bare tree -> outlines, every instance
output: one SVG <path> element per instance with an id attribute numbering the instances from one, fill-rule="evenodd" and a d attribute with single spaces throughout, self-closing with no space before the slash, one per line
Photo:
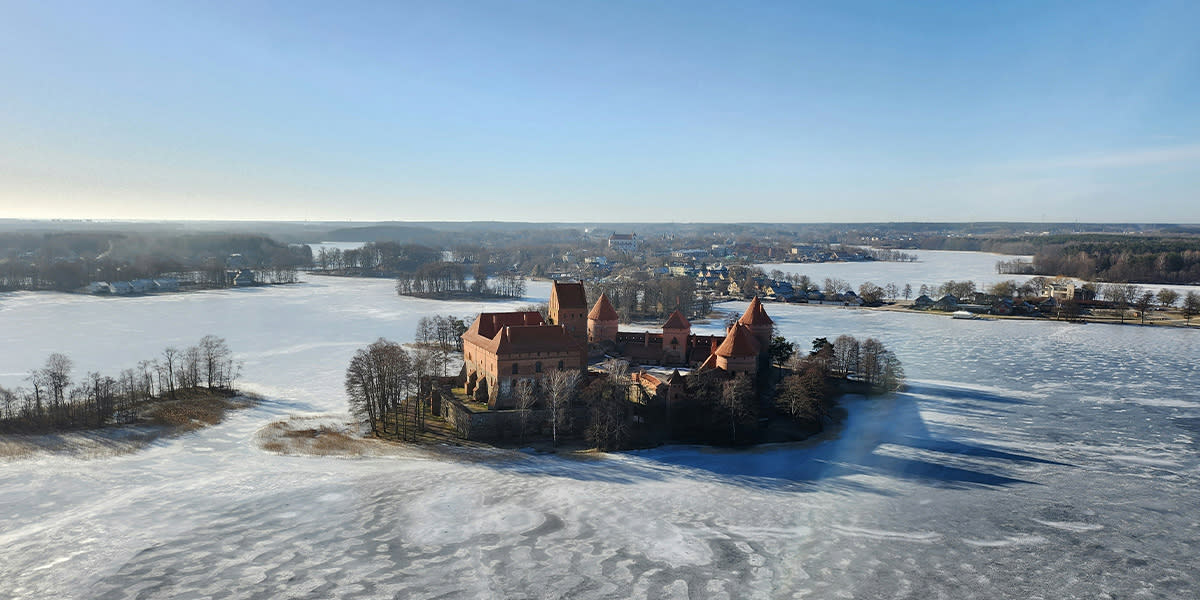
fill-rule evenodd
<path id="1" fill-rule="evenodd" d="M 231 363 L 231 353 L 224 339 L 213 335 L 206 335 L 199 341 L 199 349 L 201 361 L 207 387 L 211 389 L 215 387 L 224 387 L 226 380 L 225 366 Z M 232 373 L 228 373 L 228 379 L 232 381 Z"/>
<path id="2" fill-rule="evenodd" d="M 740 373 L 732 379 L 723 384 L 719 400 L 721 407 L 729 421 L 730 427 L 730 443 L 735 442 L 737 438 L 737 428 L 740 423 L 746 423 L 752 420 L 756 413 L 756 400 L 753 384 L 747 374 Z"/>
<path id="3" fill-rule="evenodd" d="M 1161 288 L 1157 295 L 1157 298 L 1160 306 L 1166 309 L 1173 307 L 1179 298 L 1179 293 L 1168 288 Z"/>
<path id="4" fill-rule="evenodd" d="M 835 339 L 833 346 L 833 368 L 835 372 L 847 377 L 857 372 L 859 355 L 859 344 L 858 340 L 851 336 L 843 335 Z"/>
<path id="5" fill-rule="evenodd" d="M 412 397 L 414 373 L 409 355 L 399 344 L 383 339 L 379 339 L 367 347 L 357 351 L 346 371 L 345 387 L 351 412 L 362 421 L 368 424 L 373 434 L 389 434 L 389 424 L 394 424 L 391 432 L 404 439 L 415 437 L 418 426 L 419 403 Z"/>
<path id="6" fill-rule="evenodd" d="M 532 380 L 526 379 L 522 379 L 516 382 L 515 390 L 516 408 L 520 424 L 520 428 L 521 442 L 525 441 L 528 430 L 532 412 L 538 401 L 538 394 L 537 385 Z"/>
<path id="7" fill-rule="evenodd" d="M 1150 291 L 1145 291 L 1137 296 L 1134 302 L 1134 307 L 1140 319 L 1140 324 L 1144 324 L 1146 312 L 1150 310 L 1154 303 L 1154 293 Z"/>
<path id="8" fill-rule="evenodd" d="M 0 419 L 12 419 L 15 415 L 17 399 L 17 395 L 5 388 L 0 387 Z"/>
<path id="9" fill-rule="evenodd" d="M 1200 294 L 1193 291 L 1188 291 L 1183 300 L 1182 312 L 1185 317 L 1186 323 L 1190 325 L 1190 319 L 1194 316 L 1200 313 Z"/>
<path id="10" fill-rule="evenodd" d="M 180 366 L 181 358 L 180 351 L 174 347 L 168 347 L 162 351 L 162 363 L 160 363 L 160 381 L 165 380 L 167 384 L 167 389 L 169 394 L 172 399 L 176 398 L 176 381 L 177 371 Z"/>
<path id="11" fill-rule="evenodd" d="M 70 372 L 74 363 L 66 356 L 60 353 L 53 353 L 47 359 L 42 371 L 42 379 L 47 385 L 51 395 L 52 405 L 57 408 L 65 404 L 65 390 L 71 385 Z"/>
<path id="12" fill-rule="evenodd" d="M 869 385 L 873 386 L 881 375 L 883 354 L 885 350 L 882 343 L 878 340 L 874 338 L 868 338 L 860 344 L 858 372 L 863 381 Z"/>
<path id="13" fill-rule="evenodd" d="M 565 430 L 569 428 L 570 406 L 580 380 L 580 375 L 578 371 L 570 370 L 557 370 L 551 372 L 543 379 L 548 405 L 551 415 L 552 437 L 554 445 L 557 447 L 560 429 Z"/>

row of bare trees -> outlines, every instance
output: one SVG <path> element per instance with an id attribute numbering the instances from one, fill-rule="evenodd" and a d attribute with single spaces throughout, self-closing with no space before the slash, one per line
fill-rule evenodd
<path id="1" fill-rule="evenodd" d="M 462 336 L 468 328 L 468 322 L 453 315 L 436 315 L 429 317 L 420 317 L 416 329 L 415 342 L 419 349 L 427 350 L 432 353 L 431 359 L 434 363 L 436 374 L 443 376 L 447 375 L 447 369 L 452 362 L 454 357 L 463 350 Z"/>
<path id="2" fill-rule="evenodd" d="M 79 382 L 72 379 L 73 361 L 62 353 L 52 353 L 42 367 L 31 371 L 26 378 L 28 386 L 10 390 L 0 387 L 0 429 L 15 432 L 37 432 L 96 427 L 133 422 L 143 404 L 159 400 L 178 398 L 181 390 L 204 388 L 210 390 L 231 391 L 239 370 L 225 339 L 210 335 L 188 348 L 167 347 L 156 359 L 140 361 L 135 368 L 124 369 L 116 378 L 89 371 Z"/>
<path id="3" fill-rule="evenodd" d="M 571 416 L 573 403 L 576 397 L 581 377 L 580 372 L 573 370 L 554 370 L 537 379 L 525 379 L 518 381 L 514 388 L 514 393 L 521 431 L 521 437 L 523 442 L 532 428 L 541 428 L 542 422 L 534 422 L 534 410 L 539 407 L 544 407 L 547 422 L 550 426 L 553 443 L 557 446 L 560 436 L 572 432 L 573 424 Z"/>
<path id="4" fill-rule="evenodd" d="M 448 262 L 437 262 L 422 266 L 411 272 L 400 273 L 396 280 L 396 294 L 423 297 L 441 297 L 458 294 L 485 297 L 519 298 L 524 296 L 526 289 L 526 281 L 524 277 L 512 272 L 503 272 L 489 278 L 485 270 L 477 266 L 470 282 L 466 281 L 464 267 L 460 264 Z"/>

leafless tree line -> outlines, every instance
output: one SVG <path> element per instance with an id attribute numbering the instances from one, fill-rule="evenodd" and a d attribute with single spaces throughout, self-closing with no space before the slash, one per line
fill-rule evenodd
<path id="1" fill-rule="evenodd" d="M 124 369 L 115 378 L 91 371 L 78 381 L 72 381 L 73 360 L 61 353 L 50 354 L 43 367 L 31 371 L 26 378 L 28 386 L 10 390 L 0 387 L 0 429 L 17 432 L 34 432 L 86 428 L 128 423 L 136 420 L 139 409 L 149 402 L 179 398 L 179 391 L 200 388 L 230 392 L 240 371 L 225 340 L 209 334 L 197 344 L 184 349 L 168 346 L 156 359 L 140 361 L 136 367 Z"/>

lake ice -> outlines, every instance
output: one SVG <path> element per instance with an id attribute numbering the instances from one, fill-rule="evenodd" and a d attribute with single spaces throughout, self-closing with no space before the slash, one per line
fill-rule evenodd
<path id="1" fill-rule="evenodd" d="M 1196 597 L 1200 583 L 1194 563 L 1200 532 L 1200 391 L 1200 331 L 1022 321 L 959 321 L 927 315 L 794 305 L 767 305 L 785 335 L 800 342 L 843 333 L 878 337 L 902 359 L 911 383 L 909 391 L 888 398 L 850 401 L 843 428 L 806 443 L 733 451 L 674 446 L 585 460 L 508 454 L 453 460 L 426 455 L 357 459 L 278 456 L 259 450 L 252 440 L 257 429 L 285 415 L 343 412 L 342 372 L 353 351 L 381 336 L 407 342 L 420 315 L 495 310 L 520 303 L 446 303 L 396 297 L 389 281 L 311 277 L 304 285 L 119 299 L 21 293 L 0 295 L 0 385 L 14 387 L 53 350 L 75 359 L 77 376 L 94 369 L 112 374 L 173 344 L 188 345 L 208 333 L 224 336 L 245 365 L 240 385 L 269 399 L 201 432 L 159 442 L 135 454 L 93 461 L 51 457 L 0 463 L 0 598 L 375 598 L 490 597 L 657 598 L 1011 598 Z M 530 294 L 545 299 L 547 286 L 533 283 Z M 839 278 L 862 276 L 849 264 Z"/>

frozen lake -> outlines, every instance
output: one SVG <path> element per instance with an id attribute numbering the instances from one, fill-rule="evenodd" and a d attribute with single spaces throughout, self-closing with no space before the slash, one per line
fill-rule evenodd
<path id="1" fill-rule="evenodd" d="M 64 351 L 76 361 L 76 376 L 93 369 L 113 373 L 172 344 L 191 344 L 208 332 L 223 336 L 245 364 L 241 386 L 270 398 L 262 406 L 235 413 L 223 424 L 120 457 L 96 461 L 50 458 L 0 463 L 0 598 L 542 598 L 1080 598 L 1127 597 L 1192 598 L 1200 594 L 1200 575 L 1194 565 L 1200 530 L 1200 331 L 1020 321 L 959 321 L 925 315 L 797 305 L 767 305 L 785 335 L 802 343 L 843 333 L 878 337 L 901 358 L 912 384 L 908 392 L 884 399 L 851 401 L 843 429 L 808 443 L 734 452 L 674 446 L 586 461 L 539 456 L 458 462 L 421 455 L 358 460 L 278 456 L 258 450 L 251 439 L 261 426 L 289 414 L 343 412 L 342 372 L 354 350 L 382 336 L 407 342 L 420 315 L 467 314 L 520 303 L 445 303 L 396 297 L 390 281 L 313 278 L 296 286 L 115 299 L 24 293 L 0 295 L 0 385 L 14 387 L 52 351 Z M 545 298 L 547 285 L 531 283 L 530 294 Z"/>
<path id="2" fill-rule="evenodd" d="M 868 261 L 860 262 L 792 263 L 765 263 L 757 265 L 769 273 L 773 270 L 809 276 L 817 286 L 822 285 L 825 278 L 837 278 L 847 281 L 856 291 L 862 283 L 871 282 L 882 287 L 893 282 L 902 290 L 906 283 L 912 285 L 914 298 L 923 283 L 934 289 L 948 281 L 974 281 L 978 290 L 985 291 L 991 285 L 1002 281 L 1013 280 L 1020 283 L 1029 280 L 1031 275 L 998 274 L 995 266 L 998 261 L 1010 261 L 1017 258 L 1028 261 L 1033 257 L 973 252 L 916 250 L 903 250 L 908 254 L 916 256 L 918 260 L 913 262 Z M 1141 284 L 1143 289 L 1154 291 L 1167 287 L 1183 294 L 1192 291 L 1200 292 L 1200 286 Z"/>
<path id="3" fill-rule="evenodd" d="M 868 282 L 883 286 L 893 282 L 902 289 L 906 283 L 911 284 L 915 294 L 923 283 L 935 288 L 946 281 L 974 281 L 979 289 L 985 289 L 988 285 L 1011 279 L 1021 282 L 1028 280 L 1031 276 L 998 274 L 995 267 L 997 262 L 1016 259 L 1031 260 L 1031 256 L 1015 256 L 975 252 L 914 250 L 902 251 L 918 258 L 912 262 L 868 261 L 858 262 L 792 263 L 766 263 L 757 265 L 768 272 L 777 269 L 787 273 L 807 275 L 819 286 L 825 278 L 841 278 L 857 289 L 859 285 Z"/>

